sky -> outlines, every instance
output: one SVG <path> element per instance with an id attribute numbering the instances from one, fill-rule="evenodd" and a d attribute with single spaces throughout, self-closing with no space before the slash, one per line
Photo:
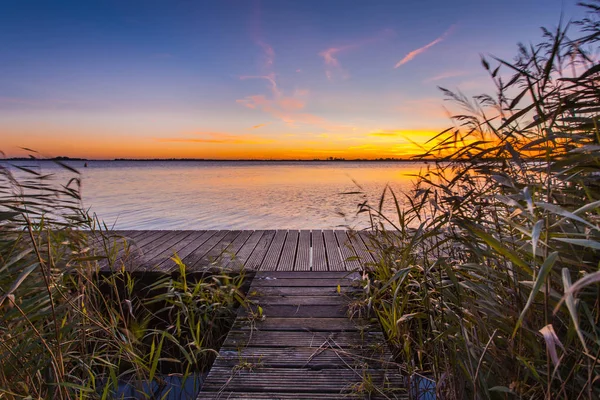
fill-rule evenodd
<path id="1" fill-rule="evenodd" d="M 420 153 L 425 141 L 450 125 L 451 104 L 445 102 L 438 86 L 470 94 L 493 93 L 492 84 L 481 65 L 480 56 L 492 54 L 510 61 L 515 56 L 518 42 L 537 42 L 541 36 L 540 26 L 555 27 L 562 11 L 567 18 L 580 16 L 574 1 L 562 0 L 317 0 L 199 0 L 39 1 L 3 1 L 0 16 L 0 150 L 10 157 L 26 155 L 22 147 L 34 149 L 45 155 L 104 159 L 123 158 L 297 159 L 407 157 Z"/>

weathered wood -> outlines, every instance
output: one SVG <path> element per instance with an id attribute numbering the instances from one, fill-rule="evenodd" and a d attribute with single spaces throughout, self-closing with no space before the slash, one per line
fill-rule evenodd
<path id="1" fill-rule="evenodd" d="M 335 296 L 339 297 L 342 295 L 350 295 L 354 293 L 358 293 L 361 289 L 352 287 L 341 287 L 339 292 L 337 291 L 337 287 L 262 287 L 258 288 L 252 288 L 249 293 L 251 296 Z"/>
<path id="2" fill-rule="evenodd" d="M 341 273 L 340 271 L 314 271 L 308 274 L 304 271 L 258 271 L 256 274 L 256 279 L 258 280 L 266 278 L 284 279 L 313 278 L 320 279 L 343 278 L 356 280 L 362 278 L 359 273 L 351 271 Z"/>
<path id="3" fill-rule="evenodd" d="M 162 233 L 162 234 L 153 240 L 138 251 L 134 253 L 128 258 L 128 262 L 133 270 L 139 263 L 139 261 L 144 259 L 148 253 L 150 253 L 157 249 L 164 250 L 167 246 L 168 241 L 181 232 L 179 231 L 158 231 Z"/>
<path id="4" fill-rule="evenodd" d="M 124 265 L 128 266 L 128 260 L 136 257 L 142 253 L 144 247 L 159 238 L 167 234 L 169 231 L 147 231 L 146 234 L 141 235 L 132 240 L 127 241 L 127 245 L 117 251 L 115 263 L 118 268 Z M 99 263 L 99 268 L 102 270 L 109 268 L 109 260 L 104 260 Z"/>
<path id="5" fill-rule="evenodd" d="M 242 231 L 237 230 L 232 231 L 228 231 L 215 245 L 192 265 L 188 265 L 192 271 L 200 269 L 205 267 L 211 264 L 216 262 L 224 253 L 241 232 Z"/>
<path id="6" fill-rule="evenodd" d="M 358 256 L 362 268 L 366 264 L 375 262 L 373 256 L 368 250 L 360 236 L 360 232 L 347 232 L 351 243 L 356 255 Z"/>
<path id="7" fill-rule="evenodd" d="M 222 253 L 216 261 L 219 266 L 223 268 L 228 268 L 232 261 L 236 259 L 237 255 L 240 250 L 250 238 L 254 232 L 246 230 L 242 231 Z"/>
<path id="8" fill-rule="evenodd" d="M 168 254 L 168 258 L 157 263 L 154 270 L 159 271 L 169 272 L 175 268 L 176 268 L 176 263 L 170 258 L 174 255 L 175 251 L 181 260 L 191 254 L 196 249 L 217 233 L 217 231 L 196 231 L 181 241 L 172 249 L 170 253 L 163 253 L 163 255 Z"/>
<path id="9" fill-rule="evenodd" d="M 295 264 L 294 269 L 296 271 L 309 271 L 310 269 L 311 240 L 311 232 L 308 230 L 303 230 L 299 232 L 299 238 Z"/>
<path id="10" fill-rule="evenodd" d="M 247 317 L 251 313 L 257 315 L 257 309 L 260 305 L 263 315 L 267 318 L 346 318 L 348 311 L 348 304 L 316 304 L 292 305 L 270 304 L 266 304 L 260 301 L 256 304 L 250 304 L 249 309 L 241 308 L 238 311 L 238 316 L 243 317 Z"/>
<path id="11" fill-rule="evenodd" d="M 258 270 L 261 266 L 273 239 L 277 231 L 269 230 L 265 231 L 255 247 L 252 253 L 249 257 L 245 265 L 247 269 Z"/>
<path id="12" fill-rule="evenodd" d="M 323 234 L 322 230 L 313 230 L 311 233 L 312 255 L 312 271 L 327 271 L 328 269 L 327 259 Z"/>
<path id="13" fill-rule="evenodd" d="M 354 370 L 350 368 L 342 369 L 323 369 L 315 371 L 308 368 L 259 368 L 247 369 L 241 368 L 234 370 L 228 367 L 221 368 L 217 367 L 211 369 L 209 377 L 204 383 L 203 390 L 212 391 L 226 389 L 224 390 L 264 391 L 268 392 L 277 391 L 305 393 L 315 392 L 320 393 L 342 393 L 354 391 L 353 384 L 360 385 L 369 375 L 369 382 L 380 390 L 385 391 L 391 389 L 399 390 L 404 383 L 399 374 L 377 369 Z"/>
<path id="14" fill-rule="evenodd" d="M 281 347 L 288 348 L 290 345 L 304 347 L 316 347 L 332 344 L 336 346 L 345 348 L 370 347 L 374 347 L 385 343 L 385 339 L 383 333 L 379 331 L 360 332 L 356 331 L 346 332 L 320 332 L 298 331 L 265 331 L 255 332 L 250 336 L 247 330 L 240 330 L 232 329 L 227 338 L 224 346 L 233 348 L 254 347 Z"/>
<path id="15" fill-rule="evenodd" d="M 201 245 L 195 249 L 188 255 L 184 258 L 182 258 L 183 263 L 191 270 L 195 270 L 194 266 L 214 247 L 227 235 L 229 231 L 225 230 L 221 230 L 217 232 Z"/>
<path id="16" fill-rule="evenodd" d="M 292 271 L 294 267 L 295 260 L 298 243 L 299 232 L 295 230 L 290 230 L 287 234 L 284 245 L 282 251 L 280 259 L 277 265 L 277 270 L 282 271 Z"/>
<path id="17" fill-rule="evenodd" d="M 247 330 L 263 330 L 286 331 L 306 330 L 310 331 L 331 332 L 354 331 L 360 331 L 369 328 L 370 324 L 360 324 L 345 318 L 281 318 L 275 317 L 267 318 L 263 321 L 250 319 L 246 319 L 238 317 L 233 326 L 234 329 Z"/>
<path id="18" fill-rule="evenodd" d="M 345 271 L 345 266 L 341 257 L 339 247 L 333 231 L 331 230 L 325 230 L 323 232 L 326 251 L 329 270 L 332 271 Z"/>
<path id="19" fill-rule="evenodd" d="M 357 256 L 353 249 L 350 241 L 346 232 L 346 231 L 335 230 L 335 235 L 338 242 L 339 248 L 347 270 L 360 270 L 360 264 L 357 258 Z"/>
<path id="20" fill-rule="evenodd" d="M 360 367 L 367 362 L 371 368 L 399 368 L 397 364 L 385 346 L 360 347 L 352 349 L 339 348 L 335 343 L 325 342 L 313 347 L 304 347 L 300 346 L 283 348 L 267 347 L 224 348 L 220 350 L 218 359 L 212 367 L 234 367 L 242 362 L 270 368 L 301 368 L 322 369 L 343 368 L 348 366 L 355 367 Z"/>
<path id="21" fill-rule="evenodd" d="M 283 246 L 285 242 L 285 238 L 287 235 L 287 231 L 283 230 L 278 230 L 276 233 L 268 249 L 263 262 L 259 266 L 261 271 L 264 270 L 276 270 Z"/>
<path id="22" fill-rule="evenodd" d="M 259 242 L 265 231 L 243 231 L 251 235 L 248 238 L 239 249 L 235 252 L 235 256 L 226 263 L 222 266 L 226 269 L 240 269 L 244 267 L 250 256 Z M 239 236 L 237 240 L 235 241 L 239 240 Z"/>
<path id="23" fill-rule="evenodd" d="M 154 246 L 134 261 L 133 269 L 137 270 L 139 269 L 146 270 L 154 268 L 152 264 L 157 261 L 173 255 L 173 249 L 176 245 L 187 237 L 193 234 L 193 231 L 173 231 L 173 234 L 167 236 L 162 242 L 160 246 Z"/>
<path id="24" fill-rule="evenodd" d="M 260 274 L 256 276 L 252 284 L 253 288 L 272 287 L 277 287 L 281 288 L 286 287 L 328 287 L 335 288 L 339 285 L 343 287 L 352 286 L 357 286 L 359 282 L 350 279 L 340 278 L 321 278 L 317 275 L 309 274 L 303 278 L 294 278 L 286 279 L 276 278 L 268 279 L 271 277 Z"/>
<path id="25" fill-rule="evenodd" d="M 294 306 L 315 304 L 324 305 L 345 305 L 348 303 L 348 299 L 343 296 L 285 296 L 279 295 L 281 296 L 252 296 L 248 298 L 253 301 L 258 301 L 260 305 L 264 306 L 267 305 L 294 305 Z"/>
<path id="26" fill-rule="evenodd" d="M 230 399 L 261 400 L 302 400 L 306 399 L 327 400 L 340 400 L 340 394 L 299 393 L 269 392 L 258 393 L 256 392 L 235 392 L 224 390 L 223 391 L 202 393 L 202 399 L 210 400 L 217 399 L 221 400 Z M 358 399 L 365 400 L 365 394 L 358 394 L 344 393 L 341 399 Z M 370 397 L 370 399 L 377 399 L 380 397 Z M 387 397 L 381 397 L 384 399 Z"/>

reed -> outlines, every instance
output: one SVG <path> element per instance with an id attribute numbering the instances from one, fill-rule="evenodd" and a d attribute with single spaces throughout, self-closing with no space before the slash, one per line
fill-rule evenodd
<path id="1" fill-rule="evenodd" d="M 117 397 L 125 383 L 140 399 L 166 395 L 170 387 L 165 380 L 168 375 L 181 377 L 181 383 L 208 368 L 234 316 L 236 305 L 245 302 L 241 290 L 244 274 L 191 276 L 179 258 L 174 256 L 180 271 L 149 283 L 130 273 L 117 259 L 117 255 L 131 250 L 130 243 L 114 234 L 81 207 L 79 173 L 66 165 L 60 164 L 72 172 L 74 178 L 62 186 L 54 182 L 51 176 L 34 169 L 21 167 L 18 179 L 7 167 L 0 167 L 0 398 L 46 398 L 61 399 Z M 113 270 L 107 274 L 99 273 L 99 263 L 109 264 Z"/>
<path id="2" fill-rule="evenodd" d="M 600 102 L 600 67 L 597 58 L 600 35 L 600 1 L 580 5 L 588 11 L 584 20 L 560 24 L 555 30 L 543 30 L 543 40 L 537 45 L 521 45 L 514 63 L 493 58 L 494 68 L 486 58 L 481 61 L 496 86 L 496 94 L 470 97 L 441 88 L 446 97 L 461 107 L 463 113 L 453 117 L 453 126 L 432 139 L 432 147 L 423 156 L 439 160 L 421 173 L 413 193 L 400 197 L 387 188 L 378 205 L 360 204 L 360 212 L 369 214 L 375 231 L 371 239 L 376 250 L 376 260 L 365 277 L 365 300 L 377 315 L 407 374 L 416 379 L 423 376 L 434 381 L 438 398 L 507 399 L 594 399 L 600 397 L 600 321 Z M 394 201 L 398 214 L 391 216 L 381 212 L 384 201 Z"/>

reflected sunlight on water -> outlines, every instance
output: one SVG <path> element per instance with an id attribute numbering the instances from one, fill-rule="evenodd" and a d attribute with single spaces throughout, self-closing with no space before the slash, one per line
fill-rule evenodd
<path id="1" fill-rule="evenodd" d="M 174 162 L 88 161 L 89 168 L 83 168 L 84 163 L 70 161 L 69 165 L 79 169 L 83 178 L 83 203 L 111 226 L 121 229 L 328 229 L 343 226 L 366 227 L 368 223 L 365 217 L 356 218 L 357 205 L 365 199 L 361 194 L 341 194 L 360 190 L 357 183 L 367 195 L 369 201 L 375 205 L 387 183 L 398 193 L 410 191 L 415 174 L 427 167 L 424 163 L 360 162 L 211 162 L 194 161 Z M 54 172 L 58 181 L 62 183 L 68 181 L 69 173 L 51 162 L 29 161 L 14 163 L 21 165 L 35 165 L 47 172 Z M 393 208 L 388 204 L 389 213 L 393 216 Z"/>

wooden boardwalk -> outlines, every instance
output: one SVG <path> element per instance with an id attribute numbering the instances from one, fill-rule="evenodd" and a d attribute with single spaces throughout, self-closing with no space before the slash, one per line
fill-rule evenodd
<path id="1" fill-rule="evenodd" d="M 191 272 L 215 268 L 239 269 L 243 267 L 250 270 L 271 271 L 356 271 L 366 264 L 374 261 L 368 247 L 369 242 L 367 232 L 353 233 L 342 230 L 230 230 L 184 231 L 148 230 L 146 231 L 115 231 L 110 233 L 111 240 L 102 240 L 96 237 L 95 246 L 108 246 L 118 250 L 122 245 L 121 237 L 127 238 L 129 245 L 127 250 L 120 249 L 117 254 L 117 262 L 111 266 L 119 268 L 124 264 L 131 271 L 171 272 L 177 270 L 177 266 L 171 258 L 175 251 Z M 112 267 L 105 261 L 101 267 L 107 271 Z"/>
<path id="2" fill-rule="evenodd" d="M 404 399 L 408 397 L 398 365 L 394 363 L 378 324 L 359 317 L 348 319 L 348 309 L 352 309 L 353 293 L 360 289 L 355 286 L 359 274 L 344 272 L 291 272 L 265 271 L 257 272 L 251 285 L 248 297 L 252 304 L 250 308 L 241 310 L 204 384 L 198 399 L 315 399 L 364 398 Z"/>

